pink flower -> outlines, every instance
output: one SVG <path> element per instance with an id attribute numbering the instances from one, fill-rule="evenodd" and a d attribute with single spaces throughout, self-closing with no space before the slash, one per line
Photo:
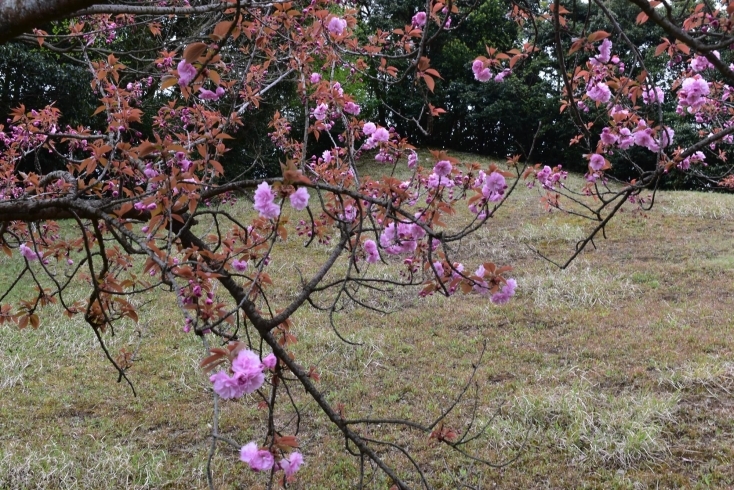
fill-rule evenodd
<path id="1" fill-rule="evenodd" d="M 347 26 L 347 21 L 336 16 L 331 18 L 328 24 L 327 29 L 333 34 L 337 35 L 337 36 L 341 35 Z"/>
<path id="2" fill-rule="evenodd" d="M 492 73 L 489 68 L 485 68 L 480 71 L 474 73 L 475 77 L 475 79 L 481 82 L 485 82 L 489 81 L 492 77 Z"/>
<path id="3" fill-rule="evenodd" d="M 39 259 L 39 256 L 42 257 L 42 254 L 37 254 L 33 249 L 29 247 L 25 244 L 21 244 L 18 249 L 20 253 L 26 260 L 31 261 Z"/>
<path id="4" fill-rule="evenodd" d="M 224 399 L 232 399 L 241 397 L 245 392 L 245 388 L 239 381 L 235 375 L 231 377 L 224 371 L 220 371 L 209 377 L 209 379 L 213 384 L 213 388 L 216 394 Z"/>
<path id="5" fill-rule="evenodd" d="M 412 17 L 412 23 L 414 26 L 421 27 L 425 26 L 427 18 L 427 13 L 422 11 L 417 13 Z"/>
<path id="6" fill-rule="evenodd" d="M 178 64 L 177 68 L 179 75 L 179 83 L 181 86 L 185 86 L 189 84 L 194 78 L 196 76 L 197 70 L 193 65 L 189 63 L 183 58 Z"/>
<path id="7" fill-rule="evenodd" d="M 435 261 L 433 264 L 436 274 L 440 277 L 444 276 L 445 271 L 444 270 L 443 264 L 439 261 Z"/>
<path id="8" fill-rule="evenodd" d="M 675 133 L 673 129 L 669 127 L 664 127 L 661 133 L 659 144 L 660 148 L 664 148 L 672 144 Z"/>
<path id="9" fill-rule="evenodd" d="M 258 449 L 257 444 L 253 441 L 242 447 L 240 454 L 240 459 L 244 462 L 250 465 L 251 469 L 255 471 L 266 471 L 272 469 L 275 462 L 273 456 L 270 451 Z"/>
<path id="10" fill-rule="evenodd" d="M 412 224 L 400 223 L 396 226 L 394 222 L 386 226 L 380 238 L 380 244 L 387 253 L 394 255 L 413 252 L 417 247 L 416 239 L 420 238 L 420 232 L 425 233 L 420 227 Z"/>
<path id="11" fill-rule="evenodd" d="M 494 77 L 494 81 L 498 83 L 502 82 L 505 78 L 511 74 L 511 70 L 508 68 L 506 69 L 505 69 Z"/>
<path id="12" fill-rule="evenodd" d="M 500 291 L 493 294 L 491 298 L 492 302 L 499 305 L 506 304 L 515 293 L 517 285 L 516 281 L 513 279 L 507 279 L 506 283 L 502 287 Z"/>
<path id="13" fill-rule="evenodd" d="M 263 370 L 265 367 L 259 358 L 257 354 L 248 349 L 244 349 L 239 352 L 237 356 L 232 362 L 233 379 L 236 379 L 243 392 L 248 394 L 253 392 L 260 388 L 264 382 L 264 377 Z"/>
<path id="14" fill-rule="evenodd" d="M 602 131 L 600 138 L 602 142 L 606 145 L 613 145 L 618 141 L 619 137 L 613 133 L 609 127 L 605 127 Z"/>
<path id="15" fill-rule="evenodd" d="M 609 101 L 611 97 L 611 92 L 608 86 L 604 83 L 597 83 L 587 89 L 587 94 L 589 98 L 597 102 L 605 103 Z"/>
<path id="16" fill-rule="evenodd" d="M 601 170 L 605 166 L 606 162 L 603 156 L 595 153 L 591 155 L 590 161 L 589 165 L 593 171 L 597 172 Z"/>
<path id="17" fill-rule="evenodd" d="M 310 196 L 307 189 L 304 187 L 299 187 L 296 191 L 289 196 L 290 202 L 292 207 L 297 210 L 300 211 L 306 208 L 308 205 L 309 198 Z"/>
<path id="18" fill-rule="evenodd" d="M 263 365 L 268 369 L 270 370 L 274 369 L 277 363 L 277 359 L 275 355 L 273 353 L 269 353 L 262 361 Z"/>
<path id="19" fill-rule="evenodd" d="M 205 89 L 202 86 L 199 90 L 200 93 L 198 97 L 204 100 L 217 100 L 224 95 L 225 91 L 222 87 L 217 87 L 216 92 Z"/>
<path id="20" fill-rule="evenodd" d="M 501 200 L 507 186 L 504 176 L 497 172 L 492 172 L 485 180 L 482 190 L 482 195 L 490 201 L 496 202 Z"/>
<path id="21" fill-rule="evenodd" d="M 711 64 L 705 56 L 696 55 L 690 62 L 691 68 L 694 71 L 698 72 L 703 71 L 710 68 L 713 68 L 713 64 Z M 717 51 L 714 51 L 714 55 L 718 58 L 721 57 Z"/>
<path id="22" fill-rule="evenodd" d="M 328 105 L 324 103 L 321 103 L 315 108 L 313 112 L 313 116 L 318 120 L 323 120 L 326 118 L 328 111 Z"/>
<path id="23" fill-rule="evenodd" d="M 280 212 L 280 207 L 274 203 L 275 196 L 270 187 L 266 182 L 262 182 L 257 188 L 254 195 L 254 209 L 259 212 L 260 216 L 269 219 L 273 219 L 279 216 Z"/>
<path id="24" fill-rule="evenodd" d="M 322 78 L 321 74 L 313 72 L 310 77 L 310 82 L 313 84 L 319 83 L 320 82 Z"/>
<path id="25" fill-rule="evenodd" d="M 240 260 L 236 259 L 232 261 L 232 267 L 238 272 L 244 272 L 247 270 L 248 266 L 248 262 L 245 260 Z"/>
<path id="26" fill-rule="evenodd" d="M 707 82 L 702 79 L 700 75 L 695 75 L 694 77 L 685 79 L 681 85 L 681 89 L 678 93 L 679 102 L 682 107 L 689 107 L 689 112 L 693 112 L 698 111 L 705 102 L 705 96 L 709 94 L 709 87 Z"/>
<path id="27" fill-rule="evenodd" d="M 353 102 L 347 102 L 344 106 L 344 112 L 354 115 L 359 115 L 361 109 L 359 105 Z"/>
<path id="28" fill-rule="evenodd" d="M 288 459 L 283 458 L 279 463 L 279 465 L 283 470 L 287 478 L 291 477 L 298 471 L 300 467 L 303 463 L 303 455 L 299 452 L 294 452 L 290 454 Z"/>
<path id="29" fill-rule="evenodd" d="M 363 248 L 366 254 L 366 259 L 367 263 L 377 263 L 380 258 L 376 243 L 372 240 L 366 240 L 363 245 Z"/>
<path id="30" fill-rule="evenodd" d="M 648 128 L 638 130 L 634 134 L 634 142 L 636 145 L 645 147 L 653 152 L 657 152 L 660 148 L 655 140 L 652 135 L 652 130 Z"/>
<path id="31" fill-rule="evenodd" d="M 372 136 L 375 142 L 387 142 L 389 139 L 389 133 L 387 129 L 380 127 L 375 130 Z"/>
<path id="32" fill-rule="evenodd" d="M 602 44 L 598 47 L 599 54 L 596 58 L 599 62 L 603 63 L 607 63 L 610 61 L 612 44 L 608 38 L 603 40 Z"/>
<path id="33" fill-rule="evenodd" d="M 643 90 L 642 96 L 644 104 L 660 103 L 664 103 L 664 93 L 662 89 L 658 87 L 651 87 L 647 90 Z"/>
<path id="34" fill-rule="evenodd" d="M 436 174 L 440 177 L 445 177 L 450 174 L 452 170 L 452 166 L 450 162 L 446 160 L 441 161 L 437 162 L 433 169 Z"/>
<path id="35" fill-rule="evenodd" d="M 416 165 L 418 160 L 418 154 L 412 151 L 411 152 L 408 157 L 408 161 L 407 164 L 409 168 L 413 169 Z"/>
<path id="36" fill-rule="evenodd" d="M 152 164 L 148 163 L 145 168 L 143 172 L 148 179 L 151 179 L 159 175 L 159 174 L 156 170 L 152 168 Z"/>
<path id="37" fill-rule="evenodd" d="M 549 177 L 552 173 L 552 169 L 547 165 L 545 165 L 541 170 L 536 173 L 536 177 L 541 184 L 545 186 L 548 182 Z"/>
<path id="38" fill-rule="evenodd" d="M 366 122 L 363 127 L 363 131 L 365 135 L 369 136 L 376 132 L 377 128 L 375 124 L 371 122 Z"/>
<path id="39" fill-rule="evenodd" d="M 476 77 L 484 68 L 484 64 L 481 60 L 477 59 L 473 62 L 472 66 L 472 70 Z"/>
<path id="40" fill-rule="evenodd" d="M 623 128 L 619 130 L 620 135 L 618 145 L 620 149 L 624 150 L 629 148 L 633 145 L 634 141 L 634 137 L 631 132 L 628 128 Z"/>

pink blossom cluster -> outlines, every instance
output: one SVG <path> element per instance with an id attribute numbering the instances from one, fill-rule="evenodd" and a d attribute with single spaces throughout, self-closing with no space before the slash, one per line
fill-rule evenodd
<path id="1" fill-rule="evenodd" d="M 509 278 L 505 282 L 500 289 L 500 290 L 492 294 L 491 299 L 492 302 L 499 305 L 506 304 L 515 293 L 517 285 L 516 279 Z M 480 265 L 474 273 L 479 279 L 475 280 L 475 284 L 472 289 L 481 296 L 485 296 L 489 294 L 491 290 L 490 285 L 483 279 L 487 276 L 487 271 L 483 265 Z"/>
<path id="2" fill-rule="evenodd" d="M 339 17 L 333 16 L 329 21 L 327 27 L 328 31 L 333 34 L 337 36 L 342 35 L 347 26 L 347 21 Z"/>
<path id="3" fill-rule="evenodd" d="M 290 478 L 299 470 L 303 463 L 303 455 L 299 452 L 292 452 L 287 458 L 283 457 L 280 461 L 276 462 L 272 452 L 266 449 L 259 449 L 257 443 L 253 441 L 242 447 L 240 451 L 240 459 L 249 465 L 252 470 L 257 472 L 262 471 L 269 471 L 272 469 L 278 470 L 282 469 L 284 471 L 286 478 Z"/>
<path id="4" fill-rule="evenodd" d="M 705 56 L 699 55 L 695 55 L 690 61 L 690 65 L 692 70 L 696 72 L 700 72 L 705 70 L 714 68 L 714 66 Z M 712 53 L 715 57 L 720 59 L 720 53 L 717 51 L 713 51 Z"/>
<path id="5" fill-rule="evenodd" d="M 506 304 L 515 293 L 517 283 L 515 279 L 509 278 L 499 291 L 493 294 L 491 298 L 492 302 L 499 305 Z"/>
<path id="6" fill-rule="evenodd" d="M 442 160 L 437 162 L 433 170 L 436 175 L 440 177 L 446 177 L 450 175 L 452 170 L 452 166 L 450 162 L 446 160 Z"/>
<path id="7" fill-rule="evenodd" d="M 481 191 L 483 196 L 489 201 L 493 202 L 497 202 L 501 200 L 507 187 L 506 181 L 503 175 L 495 171 L 490 174 L 483 179 L 482 187 Z"/>
<path id="8" fill-rule="evenodd" d="M 18 249 L 20 253 L 26 260 L 31 261 L 37 260 L 42 257 L 42 252 L 36 252 L 30 247 L 24 243 L 19 245 Z"/>
<path id="9" fill-rule="evenodd" d="M 706 101 L 706 96 L 710 93 L 709 84 L 698 74 L 684 80 L 678 93 L 678 106 L 676 110 L 679 114 L 683 114 L 685 109 L 690 113 L 694 113 L 700 110 Z"/>
<path id="10" fill-rule="evenodd" d="M 268 183 L 263 182 L 257 186 L 254 196 L 254 209 L 259 212 L 259 216 L 269 219 L 276 219 L 280 214 L 280 207 L 274 203 L 275 195 Z"/>
<path id="11" fill-rule="evenodd" d="M 598 49 L 599 53 L 596 57 L 597 61 L 604 64 L 609 63 L 611 59 L 612 42 L 607 38 L 602 41 L 602 42 Z"/>
<path id="12" fill-rule="evenodd" d="M 248 261 L 246 260 L 234 259 L 231 264 L 233 269 L 238 272 L 244 272 L 247 270 L 248 266 Z"/>
<path id="13" fill-rule="evenodd" d="M 511 70 L 507 68 L 503 70 L 499 73 L 495 75 L 490 69 L 489 67 L 485 67 L 484 61 L 477 59 L 472 63 L 472 71 L 474 74 L 475 79 L 481 82 L 487 82 L 493 79 L 496 82 L 502 82 L 507 76 L 511 74 Z"/>
<path id="14" fill-rule="evenodd" d="M 625 127 L 620 128 L 616 134 L 612 128 L 607 127 L 603 128 L 600 138 L 602 143 L 606 146 L 611 146 L 615 145 L 622 150 L 628 149 L 633 145 L 641 146 L 653 152 L 658 152 L 661 148 L 665 148 L 672 144 L 675 133 L 673 129 L 669 127 L 665 127 L 661 130 L 659 139 L 656 139 L 656 135 L 653 129 L 648 127 L 644 121 L 640 120 L 634 132 Z"/>
<path id="15" fill-rule="evenodd" d="M 408 154 L 408 159 L 407 164 L 408 168 L 413 169 L 416 167 L 418 160 L 418 156 L 416 152 L 412 151 Z"/>
<path id="16" fill-rule="evenodd" d="M 328 105 L 325 103 L 321 103 L 317 105 L 317 106 L 313 111 L 313 115 L 316 120 L 322 121 L 327 118 L 328 112 Z"/>
<path id="17" fill-rule="evenodd" d="M 357 104 L 353 102 L 349 102 L 345 103 L 343 110 L 346 113 L 354 115 L 359 115 L 361 111 L 361 107 Z"/>
<path id="18" fill-rule="evenodd" d="M 373 240 L 369 239 L 364 242 L 363 247 L 364 252 L 365 250 L 366 259 L 367 263 L 374 263 L 378 262 L 380 258 L 378 250 L 377 245 Z"/>
<path id="19" fill-rule="evenodd" d="M 289 199 L 292 207 L 299 211 L 303 210 L 307 207 L 310 196 L 306 187 L 299 187 L 297 190 L 289 195 Z"/>
<path id="20" fill-rule="evenodd" d="M 425 231 L 420 225 L 413 223 L 398 223 L 392 222 L 386 226 L 380 238 L 380 244 L 385 251 L 389 254 L 394 255 L 410 253 L 416 250 L 417 246 L 417 241 L 421 239 L 425 236 Z"/>
<path id="21" fill-rule="evenodd" d="M 236 358 L 232 362 L 231 370 L 232 374 L 231 376 L 225 371 L 220 371 L 210 376 L 210 380 L 213 384 L 214 391 L 223 399 L 233 399 L 242 397 L 243 395 L 252 393 L 261 387 L 265 379 L 263 371 L 266 369 L 273 369 L 277 362 L 277 358 L 272 353 L 267 356 L 261 361 L 258 355 L 248 349 L 243 349 L 238 353 Z"/>
<path id="22" fill-rule="evenodd" d="M 412 25 L 416 27 L 424 27 L 426 23 L 427 19 L 427 15 L 425 11 L 421 11 L 417 13 L 412 17 Z"/>
<path id="23" fill-rule="evenodd" d="M 651 87 L 642 91 L 642 97 L 644 104 L 663 103 L 665 95 L 663 91 L 660 87 Z"/>
<path id="24" fill-rule="evenodd" d="M 567 178 L 568 173 L 562 170 L 560 165 L 554 170 L 546 164 L 542 169 L 536 172 L 535 177 L 541 184 L 544 189 L 554 189 L 557 183 L 562 179 Z"/>
<path id="25" fill-rule="evenodd" d="M 386 128 L 380 127 L 371 122 L 366 122 L 363 127 L 363 132 L 369 138 L 362 144 L 362 149 L 368 150 L 376 147 L 380 143 L 385 143 L 389 141 L 390 137 L 390 132 Z"/>
<path id="26" fill-rule="evenodd" d="M 592 100 L 601 103 L 605 103 L 609 101 L 611 97 L 611 91 L 606 83 L 601 82 L 597 82 L 588 85 L 586 95 Z"/>
<path id="27" fill-rule="evenodd" d="M 221 87 L 217 87 L 215 91 L 207 90 L 200 86 L 199 93 L 199 97 L 203 100 L 209 100 L 216 101 L 225 94 L 225 90 Z"/>
<path id="28" fill-rule="evenodd" d="M 696 151 L 692 156 L 687 157 L 677 164 L 677 168 L 684 171 L 690 169 L 691 164 L 700 163 L 705 164 L 705 157 L 704 153 L 700 151 Z"/>
<path id="29" fill-rule="evenodd" d="M 193 80 L 197 73 L 197 69 L 191 64 L 184 59 L 179 62 L 177 68 L 179 76 L 179 84 L 182 86 L 186 86 L 190 84 Z"/>
<path id="30" fill-rule="evenodd" d="M 593 172 L 598 172 L 602 170 L 606 164 L 604 157 L 600 154 L 595 153 L 590 156 L 589 166 Z"/>
<path id="31" fill-rule="evenodd" d="M 181 151 L 175 153 L 175 162 L 181 169 L 183 173 L 188 172 L 191 167 L 192 163 L 189 159 L 186 158 L 186 154 Z"/>

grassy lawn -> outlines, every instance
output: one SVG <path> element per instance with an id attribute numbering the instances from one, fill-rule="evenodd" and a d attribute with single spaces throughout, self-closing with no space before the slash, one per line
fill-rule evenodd
<path id="1" fill-rule="evenodd" d="M 417 291 L 396 291 L 366 300 L 395 312 L 389 316 L 350 307 L 337 315 L 340 335 L 361 345 L 352 347 L 336 338 L 325 315 L 305 308 L 295 315 L 296 355 L 301 364 L 318 366 L 322 387 L 331 403 L 343 403 L 348 417 L 409 417 L 425 423 L 438 415 L 464 385 L 483 345 L 487 345 L 475 386 L 450 417 L 447 424 L 462 432 L 476 400 L 479 422 L 488 423 L 486 433 L 470 448 L 481 458 L 500 463 L 519 455 L 517 462 L 499 469 L 472 463 L 421 435 L 389 427 L 368 429 L 410 449 L 437 488 L 722 488 L 734 486 L 734 319 L 734 196 L 661 191 L 651 212 L 643 213 L 629 205 L 608 227 L 606 240 L 599 238 L 564 272 L 535 255 L 531 247 L 562 262 L 593 224 L 572 216 L 542 211 L 537 190 L 520 187 L 505 208 L 458 250 L 459 257 L 472 265 L 484 260 L 513 265 L 520 291 L 512 303 L 499 308 L 476 296 L 418 298 Z M 210 384 L 197 366 L 205 352 L 198 338 L 182 332 L 182 320 L 169 293 L 159 292 L 138 299 L 140 322 L 124 323 L 106 338 L 112 351 L 140 349 L 130 375 L 139 394 L 136 398 L 106 362 L 83 318 L 67 319 L 55 305 L 44 309 L 39 330 L 0 325 L 0 488 L 204 488 L 212 406 Z M 291 488 L 353 489 L 359 469 L 315 404 L 300 396 L 302 449 L 307 463 Z M 222 434 L 243 444 L 263 436 L 263 414 L 251 399 L 222 403 Z M 232 449 L 222 443 L 213 463 L 217 488 L 264 488 L 268 478 L 250 472 Z M 288 278 L 313 269 L 329 250 L 322 246 L 304 249 L 296 237 L 280 248 L 287 259 L 271 266 Z M 7 286 L 20 265 L 3 255 L 0 259 L 0 289 Z M 282 283 L 272 297 L 286 300 L 294 289 Z M 389 483 L 378 475 L 368 487 L 388 489 Z M 407 463 L 395 453 L 390 462 L 407 472 Z M 242 199 L 233 210 L 247 214 L 250 206 Z M 377 269 L 377 273 L 395 274 L 395 263 Z M 81 285 L 70 294 L 86 295 Z M 373 166 L 366 172 L 376 174 L 383 170 Z"/>

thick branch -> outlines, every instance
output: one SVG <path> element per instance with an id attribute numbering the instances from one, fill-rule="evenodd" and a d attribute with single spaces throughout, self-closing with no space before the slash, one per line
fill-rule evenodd
<path id="1" fill-rule="evenodd" d="M 3 43 L 25 32 L 46 22 L 62 18 L 95 3 L 95 0 L 0 0 L 0 43 Z"/>

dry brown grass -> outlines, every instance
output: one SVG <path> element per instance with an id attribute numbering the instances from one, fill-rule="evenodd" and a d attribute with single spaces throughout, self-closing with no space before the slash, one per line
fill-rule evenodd
<path id="1" fill-rule="evenodd" d="M 521 188 L 510 205 L 456 252 L 468 262 L 486 259 L 513 264 L 521 289 L 512 304 L 499 308 L 473 297 L 419 299 L 413 291 L 395 291 L 369 300 L 396 312 L 388 317 L 349 306 L 337 319 L 341 334 L 363 345 L 353 347 L 338 341 L 323 315 L 310 310 L 299 311 L 294 322 L 299 341 L 294 351 L 304 365 L 317 364 L 329 401 L 344 403 L 348 416 L 403 416 L 426 422 L 441 411 L 464 382 L 485 340 L 488 349 L 478 373 L 479 422 L 490 422 L 485 437 L 472 446 L 478 455 L 497 462 L 513 457 L 527 440 L 518 462 L 500 470 L 469 464 L 418 434 L 382 427 L 384 437 L 407 445 L 423 463 L 436 488 L 647 488 L 724 488 L 734 486 L 734 330 L 730 313 L 734 304 L 734 200 L 732 196 L 660 192 L 658 207 L 647 214 L 626 210 L 608 227 L 608 240 L 599 240 L 567 271 L 556 270 L 530 251 L 528 244 L 557 259 L 566 258 L 590 224 L 569 216 L 541 211 L 535 191 Z M 166 295 L 150 296 L 139 325 L 125 324 L 110 341 L 115 348 L 143 344 L 131 374 L 141 395 L 134 399 L 101 356 L 87 327 L 79 320 L 68 321 L 55 310 L 46 311 L 41 329 L 23 331 L 0 325 L 0 488 L 202 488 L 211 409 L 209 386 L 196 365 L 204 350 L 193 336 L 182 334 L 180 320 Z M 353 459 L 344 452 L 342 439 L 319 414 L 316 405 L 300 397 L 305 418 L 302 442 L 307 464 L 293 488 L 353 489 L 358 474 Z M 250 400 L 222 404 L 223 433 L 243 443 L 261 435 L 262 415 Z M 218 488 L 261 488 L 266 480 L 244 469 L 235 452 L 222 445 L 214 463 Z M 304 251 L 296 238 L 284 247 L 289 259 L 273 266 L 283 273 L 307 272 L 327 251 L 322 247 Z M 448 422 L 461 431 L 474 403 L 472 394 Z M 16 269 L 10 261 L 0 258 L 2 282 Z M 285 283 L 273 295 L 285 301 L 295 290 Z M 378 476 L 370 488 L 388 488 L 387 482 Z M 390 460 L 405 470 L 405 461 L 393 456 Z M 396 270 L 383 266 L 379 274 L 394 275 Z"/>

